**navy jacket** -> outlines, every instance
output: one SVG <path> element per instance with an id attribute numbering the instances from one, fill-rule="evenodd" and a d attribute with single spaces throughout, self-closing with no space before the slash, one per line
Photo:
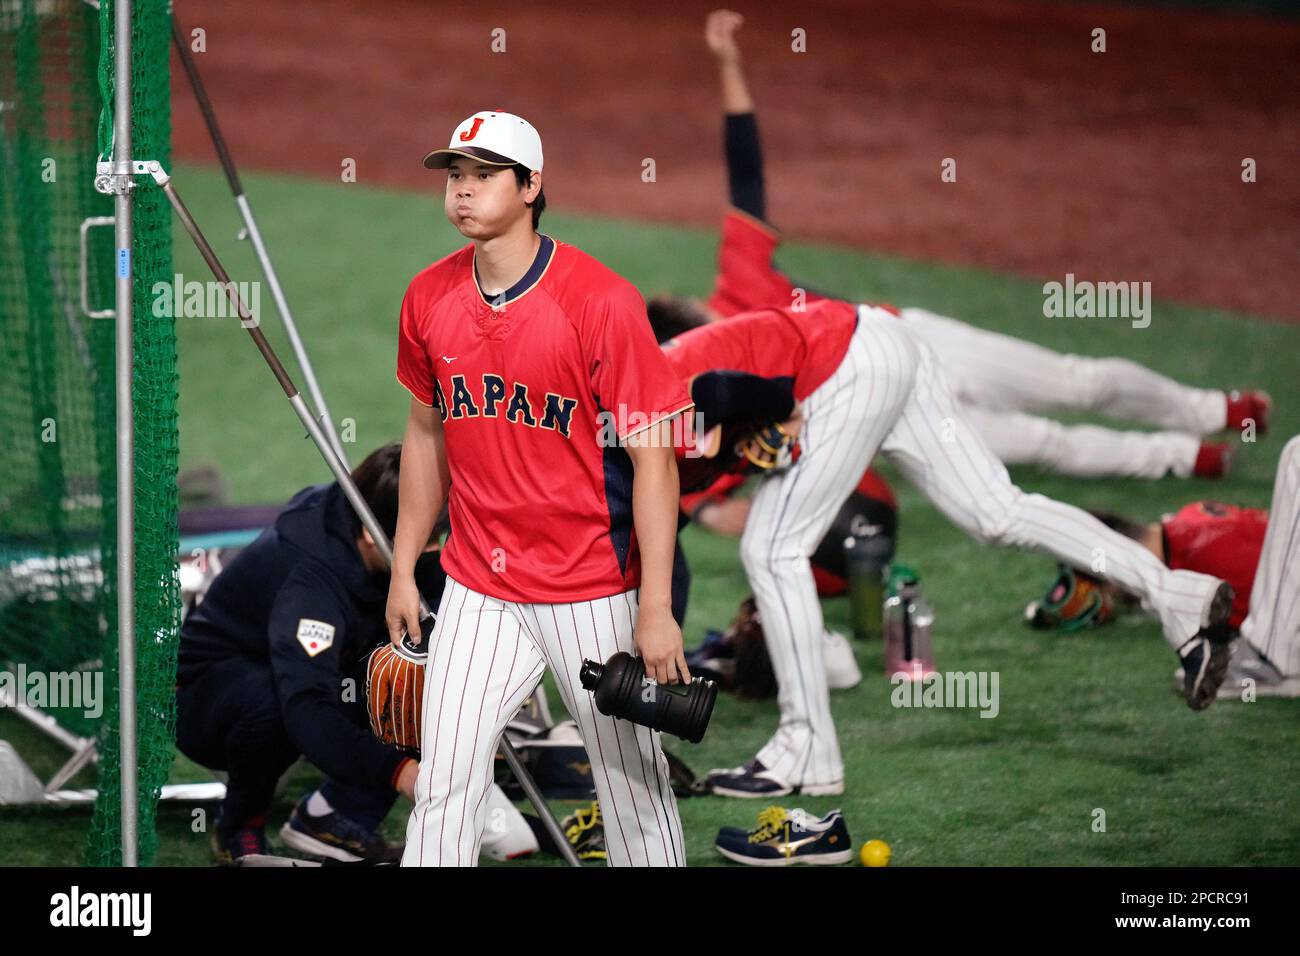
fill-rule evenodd
<path id="1" fill-rule="evenodd" d="M 185 687 L 214 662 L 235 656 L 265 663 L 272 669 L 279 706 L 288 735 L 309 761 L 329 776 L 352 784 L 391 786 L 404 754 L 381 742 L 344 710 L 345 679 L 353 679 L 352 699 L 364 705 L 364 659 L 373 648 L 387 640 L 384 617 L 389 578 L 366 571 L 352 533 L 350 506 L 337 483 L 309 487 L 299 492 L 269 528 L 235 557 L 213 582 L 204 599 L 183 623 L 178 660 L 178 686 Z M 441 594 L 425 594 L 435 609 Z"/>

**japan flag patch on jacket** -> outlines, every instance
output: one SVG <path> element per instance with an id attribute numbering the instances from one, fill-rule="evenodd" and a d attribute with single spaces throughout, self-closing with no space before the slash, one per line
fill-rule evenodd
<path id="1" fill-rule="evenodd" d="M 313 657 L 332 646 L 336 627 L 325 622 L 304 618 L 299 621 L 297 632 L 297 639 L 309 655 Z"/>

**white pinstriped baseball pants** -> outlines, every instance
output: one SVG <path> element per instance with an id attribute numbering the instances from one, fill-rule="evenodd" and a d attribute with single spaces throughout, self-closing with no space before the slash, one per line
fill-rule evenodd
<path id="1" fill-rule="evenodd" d="M 1093 357 L 1060 353 L 1020 339 L 980 328 L 918 308 L 906 308 L 900 311 L 905 325 L 933 348 L 944 368 L 952 391 L 963 401 L 990 410 L 1036 412 L 1060 409 L 1091 411 L 1196 436 L 1212 433 L 1225 427 L 1227 403 L 1224 391 L 1187 386 L 1130 360 L 1114 357 Z"/>
<path id="2" fill-rule="evenodd" d="M 1090 424 L 1067 425 L 1052 419 L 1014 411 L 990 410 L 977 405 L 962 404 L 963 412 L 993 453 L 1006 465 L 1032 465 L 1060 474 L 1086 478 L 1111 476 L 1159 479 L 1169 475 L 1186 478 L 1193 473 L 1201 441 L 1193 435 L 1172 431 L 1119 430 Z"/>
<path id="3" fill-rule="evenodd" d="M 494 754 L 505 725 L 540 681 L 549 665 L 565 706 L 578 725 L 586 748 L 603 816 L 608 865 L 685 866 L 681 825 L 658 735 L 643 726 L 601 715 L 577 677 L 584 657 L 602 663 L 617 651 L 634 652 L 633 631 L 637 608 L 637 591 L 570 604 L 525 604 L 499 600 L 474 591 L 448 577 L 427 659 L 423 705 L 422 754 L 402 866 L 475 866 L 487 814 L 487 793 L 492 783 Z"/>
<path id="4" fill-rule="evenodd" d="M 1300 435 L 1291 439 L 1281 452 L 1262 552 L 1251 592 L 1248 615 L 1241 627 L 1242 636 L 1286 676 L 1300 675 Z"/>
<path id="5" fill-rule="evenodd" d="M 864 306 L 846 356 L 834 374 L 805 400 L 800 459 L 791 469 L 765 479 L 754 498 L 741 544 L 741 554 L 760 610 L 766 641 L 779 684 L 780 726 L 757 756 L 767 768 L 793 784 L 830 784 L 843 779 L 843 765 L 830 712 L 820 637 L 824 622 L 808 560 L 878 449 L 884 452 L 950 520 L 979 540 L 992 544 L 1043 551 L 1066 563 L 1086 569 L 1104 564 L 1104 574 L 1140 597 L 1160 617 L 1167 640 L 1177 649 L 1201 627 L 1219 581 L 1204 575 L 1171 570 L 1140 545 L 1110 530 L 1081 510 L 1041 496 L 1022 493 L 961 412 L 928 345 L 912 337 L 892 315 Z"/>

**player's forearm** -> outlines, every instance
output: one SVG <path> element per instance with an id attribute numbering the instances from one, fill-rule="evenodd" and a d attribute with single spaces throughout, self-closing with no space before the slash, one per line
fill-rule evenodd
<path id="1" fill-rule="evenodd" d="M 394 546 L 393 574 L 412 575 L 417 560 L 425 547 L 444 504 L 450 482 L 441 427 L 434 410 L 418 410 L 413 407 L 404 436 L 401 458 L 398 517 Z"/>
<path id="2" fill-rule="evenodd" d="M 728 114 L 750 113 L 754 111 L 754 103 L 744 73 L 743 67 L 738 57 L 733 60 L 719 60 L 719 76 L 723 109 Z"/>
<path id="3" fill-rule="evenodd" d="M 633 489 L 633 516 L 641 563 L 640 607 L 651 607 L 671 612 L 671 586 L 673 559 L 675 549 L 680 487 L 673 450 L 665 440 L 660 447 L 628 447 L 634 466 Z"/>

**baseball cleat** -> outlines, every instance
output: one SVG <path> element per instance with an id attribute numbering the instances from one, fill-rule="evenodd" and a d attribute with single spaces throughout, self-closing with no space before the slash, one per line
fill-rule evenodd
<path id="1" fill-rule="evenodd" d="M 400 859 L 402 848 L 388 843 L 380 834 L 367 828 L 336 811 L 319 816 L 308 814 L 306 807 L 310 795 L 299 802 L 280 831 L 280 839 L 288 846 L 308 856 L 349 863 L 360 862 L 395 862 Z"/>
<path id="2" fill-rule="evenodd" d="M 791 784 L 768 770 L 757 758 L 745 765 L 730 769 L 714 769 L 707 774 L 701 787 L 702 792 L 715 795 L 750 799 L 779 797 L 794 794 L 801 794 L 814 796 L 843 794 L 844 790 L 843 781 L 820 784 Z"/>
<path id="3" fill-rule="evenodd" d="M 1235 635 L 1230 623 L 1234 596 L 1234 589 L 1227 583 L 1221 581 L 1210 600 L 1202 622 L 1202 627 L 1195 637 L 1205 637 L 1213 643 L 1226 645 L 1230 643 Z"/>
<path id="4" fill-rule="evenodd" d="M 1267 433 L 1272 405 L 1271 397 L 1266 392 L 1259 390 L 1249 390 L 1241 391 L 1233 390 L 1227 394 L 1227 408 L 1225 428 L 1237 430 L 1243 429 L 1248 421 L 1254 421 L 1256 434 L 1261 436 Z"/>
<path id="5" fill-rule="evenodd" d="M 1221 478 L 1227 475 L 1231 468 L 1237 450 L 1232 444 L 1203 441 L 1199 447 L 1194 465 L 1193 473 L 1196 477 L 1207 478 Z"/>
<path id="6" fill-rule="evenodd" d="M 1183 694 L 1189 706 L 1194 710 L 1204 710 L 1214 701 L 1225 678 L 1231 651 L 1230 645 L 1213 643 L 1206 638 L 1198 636 L 1188 641 L 1178 652 L 1184 666 L 1176 673 L 1181 676 Z"/>
<path id="7" fill-rule="evenodd" d="M 561 822 L 561 828 L 580 861 L 605 861 L 607 857 L 603 821 L 598 801 L 593 801 L 589 808 L 580 809 Z"/>
<path id="8" fill-rule="evenodd" d="M 498 785 L 494 784 L 489 788 L 487 803 L 487 817 L 480 845 L 480 853 L 496 861 L 506 861 L 531 855 L 539 851 L 539 843 L 531 827 L 524 816 L 506 796 Z"/>
<path id="9" fill-rule="evenodd" d="M 798 864 L 835 865 L 851 862 L 852 856 L 851 840 L 840 810 L 833 810 L 820 820 L 800 809 L 787 810 L 777 805 L 759 812 L 755 828 L 751 831 L 729 827 L 720 831 L 714 845 L 722 856 L 735 862 L 755 866 L 785 866 Z"/>
<path id="10" fill-rule="evenodd" d="M 1300 675 L 1283 675 L 1276 666 L 1245 640 L 1236 641 L 1225 676 L 1217 695 L 1219 699 L 1242 699 L 1243 694 L 1249 687 L 1255 697 L 1300 698 Z"/>
<path id="11" fill-rule="evenodd" d="M 215 860 L 221 866 L 237 866 L 242 858 L 266 856 L 270 851 L 269 844 L 264 831 L 265 817 L 257 817 L 250 820 L 242 827 L 230 833 L 223 833 L 219 820 L 211 838 L 211 844 Z"/>

